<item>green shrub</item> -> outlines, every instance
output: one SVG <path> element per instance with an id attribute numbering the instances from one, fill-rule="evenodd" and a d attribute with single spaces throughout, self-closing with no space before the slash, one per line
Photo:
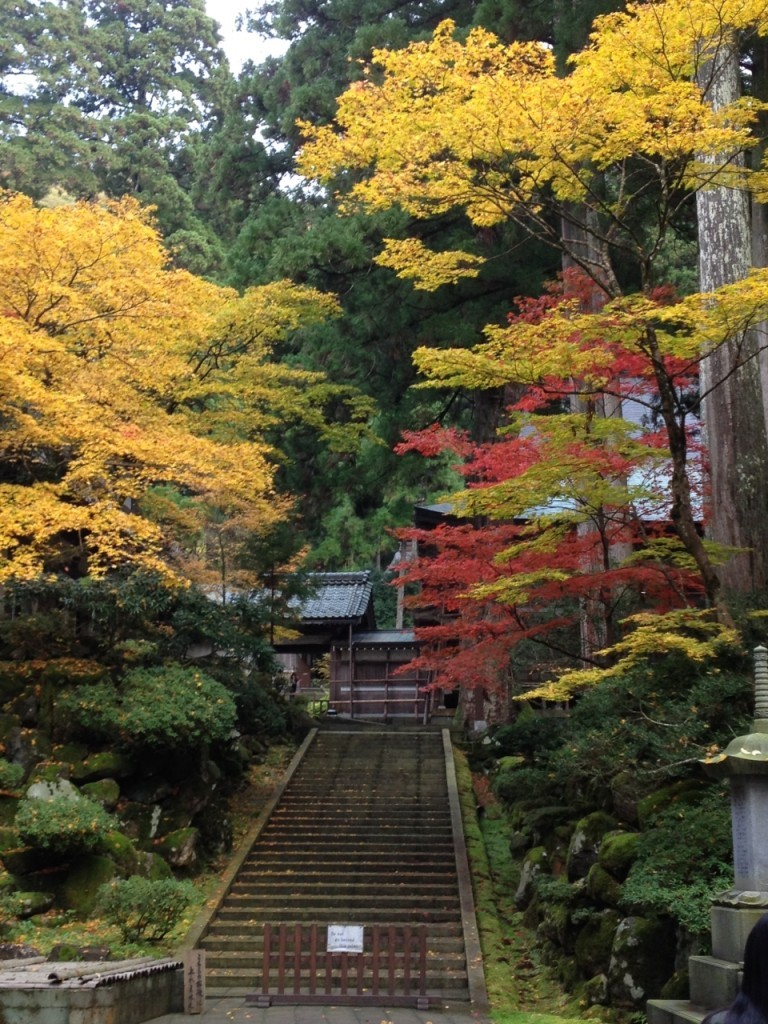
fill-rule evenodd
<path id="1" fill-rule="evenodd" d="M 709 931 L 712 894 L 732 886 L 730 804 L 727 792 L 718 784 L 706 789 L 696 802 L 685 801 L 673 804 L 658 814 L 657 826 L 641 834 L 637 842 L 637 855 L 622 890 L 622 906 L 628 909 L 674 916 L 691 934 L 705 936 Z"/>
<path id="2" fill-rule="evenodd" d="M 136 668 L 128 672 L 118 686 L 103 684 L 81 687 L 58 696 L 59 709 L 77 720 L 82 728 L 105 739 L 118 737 L 124 746 L 144 748 L 189 748 L 227 738 L 236 721 L 235 703 L 225 687 L 199 670 L 179 665 L 169 665 L 155 668 Z"/>
<path id="3" fill-rule="evenodd" d="M 752 686 L 748 677 L 732 671 L 725 671 L 711 663 L 701 667 L 681 658 L 669 657 L 603 683 L 583 694 L 573 708 L 560 747 L 546 757 L 547 767 L 570 801 L 611 806 L 610 782 L 619 772 L 629 771 L 638 783 L 638 795 L 649 792 L 670 780 L 689 776 L 691 759 L 700 757 L 712 743 L 749 728 Z"/>
<path id="4" fill-rule="evenodd" d="M 497 757 L 518 754 L 534 760 L 541 753 L 555 749 L 561 744 L 564 730 L 566 726 L 562 719 L 544 717 L 528 707 L 524 707 L 513 723 L 501 726 L 493 733 L 494 751 Z"/>
<path id="5" fill-rule="evenodd" d="M 115 828 L 115 820 L 101 805 L 85 797 L 67 794 L 54 796 L 50 799 L 22 799 L 16 812 L 15 825 L 21 839 L 27 846 L 61 854 L 67 854 L 92 850 L 98 846 L 104 836 Z"/>
<path id="6" fill-rule="evenodd" d="M 15 791 L 21 784 L 25 774 L 22 766 L 9 762 L 5 758 L 0 758 L 0 790 L 9 791 Z"/>
<path id="7" fill-rule="evenodd" d="M 550 795 L 556 795 L 558 791 L 557 787 L 552 785 L 552 776 L 543 768 L 528 766 L 517 767 L 500 771 L 493 781 L 493 790 L 498 799 L 508 804 L 513 804 L 518 801 L 534 800 L 538 803 L 546 804 Z"/>
<path id="8" fill-rule="evenodd" d="M 266 679 L 263 683 L 252 675 L 248 679 L 241 677 L 233 684 L 233 691 L 238 713 L 238 726 L 243 733 L 259 736 L 283 736 L 288 728 L 286 715 L 273 695 L 268 691 Z"/>
<path id="9" fill-rule="evenodd" d="M 97 906 L 103 917 L 119 928 L 125 941 L 160 941 L 175 927 L 196 895 L 194 885 L 172 879 L 152 880 L 136 876 L 127 879 L 115 881 L 102 886 L 99 891 Z"/>

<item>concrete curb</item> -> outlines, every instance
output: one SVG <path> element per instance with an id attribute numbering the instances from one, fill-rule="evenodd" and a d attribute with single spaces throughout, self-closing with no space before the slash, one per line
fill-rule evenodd
<path id="1" fill-rule="evenodd" d="M 485 980 L 481 947 L 475 909 L 471 875 L 467 852 L 450 731 L 443 728 L 442 735 L 455 853 L 466 958 L 467 974 L 471 1005 L 475 1013 L 487 1014 L 490 1008 Z"/>

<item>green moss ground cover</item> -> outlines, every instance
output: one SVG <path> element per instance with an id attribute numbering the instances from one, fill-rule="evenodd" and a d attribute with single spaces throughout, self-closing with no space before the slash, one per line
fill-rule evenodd
<path id="1" fill-rule="evenodd" d="M 471 770 L 462 751 L 454 751 L 466 840 L 472 875 L 477 918 L 493 1024 L 555 1024 L 567 1020 L 582 1019 L 586 1016 L 585 1009 L 569 1000 L 546 967 L 537 958 L 530 931 L 523 925 L 522 914 L 515 908 L 514 895 L 519 878 L 519 870 L 509 852 L 510 827 L 501 807 L 487 790 L 483 787 L 480 816 Z M 591 1007 L 588 1014 L 594 1018 L 600 1015 L 600 1008 Z"/>

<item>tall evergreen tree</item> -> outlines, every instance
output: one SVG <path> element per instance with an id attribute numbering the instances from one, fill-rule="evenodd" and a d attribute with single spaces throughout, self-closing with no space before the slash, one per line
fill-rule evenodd
<path id="1" fill-rule="evenodd" d="M 206 14 L 204 0 L 137 0 L 129 4 L 108 0 L 19 0 L 1 14 L 9 43 L 0 58 L 5 71 L 0 106 L 0 127 L 5 145 L 5 186 L 41 198 L 55 186 L 76 197 L 90 197 L 101 192 L 114 197 L 129 194 L 156 208 L 159 227 L 178 264 L 198 272 L 213 272 L 223 259 L 216 237 L 194 207 L 185 175 L 185 150 L 210 119 L 219 93 L 232 78 L 220 45 L 215 21 Z"/>

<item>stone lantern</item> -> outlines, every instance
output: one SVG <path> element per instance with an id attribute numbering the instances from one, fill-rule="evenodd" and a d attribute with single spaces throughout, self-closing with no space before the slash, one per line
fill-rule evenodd
<path id="1" fill-rule="evenodd" d="M 768 650 L 762 646 L 755 649 L 755 716 L 750 733 L 733 739 L 724 752 L 703 762 L 705 772 L 712 777 L 730 780 L 734 869 L 735 875 L 733 888 L 714 897 L 712 913 L 713 956 L 728 960 L 741 961 L 746 938 L 753 925 L 768 909 Z"/>
<path id="2" fill-rule="evenodd" d="M 649 1024 L 687 1024 L 703 1017 L 707 1011 L 729 1005 L 738 993 L 743 952 L 747 936 L 758 919 L 768 912 L 768 650 L 762 646 L 755 648 L 755 718 L 749 733 L 732 740 L 725 751 L 702 762 L 705 773 L 714 778 L 730 780 L 734 872 L 734 887 L 713 897 L 711 913 L 712 955 L 689 957 L 690 1000 L 650 1000 L 647 1007 Z"/>

